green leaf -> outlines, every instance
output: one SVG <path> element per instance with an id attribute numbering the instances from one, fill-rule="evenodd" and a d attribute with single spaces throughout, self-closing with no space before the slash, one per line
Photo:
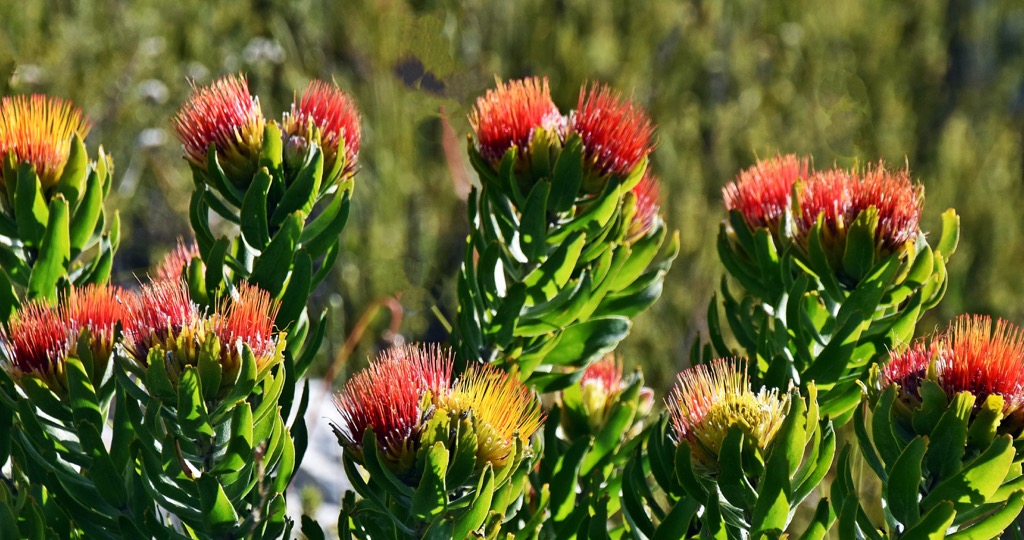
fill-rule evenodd
<path id="1" fill-rule="evenodd" d="M 208 475 L 202 475 L 197 482 L 200 499 L 200 506 L 204 522 L 208 528 L 216 532 L 225 532 L 234 528 L 238 520 L 238 516 L 220 484 L 215 477 Z"/>
<path id="2" fill-rule="evenodd" d="M 46 231 L 46 225 L 49 221 L 48 210 L 42 187 L 32 164 L 25 162 L 18 165 L 15 195 L 14 200 L 14 212 L 18 230 L 19 239 L 28 247 L 38 247 Z"/>
<path id="3" fill-rule="evenodd" d="M 573 275 L 578 260 L 586 243 L 586 235 L 581 232 L 567 238 L 559 246 L 540 266 L 532 271 L 523 279 L 523 283 L 529 290 L 531 303 L 536 304 L 555 296 Z"/>
<path id="4" fill-rule="evenodd" d="M 452 538 L 469 538 L 471 533 L 478 530 L 484 522 L 490 509 L 495 490 L 494 475 L 491 465 L 486 464 L 476 488 L 473 499 L 464 513 L 456 519 Z"/>
<path id="5" fill-rule="evenodd" d="M 75 209 L 70 224 L 70 251 L 71 257 L 77 256 L 87 245 L 93 235 L 102 213 L 103 209 L 102 186 L 100 180 L 94 171 L 89 173 L 84 194 L 80 202 Z M 78 199 L 67 199 L 72 202 Z"/>
<path id="6" fill-rule="evenodd" d="M 295 256 L 291 274 L 284 292 L 281 297 L 280 309 L 275 322 L 277 327 L 283 329 L 290 328 L 293 322 L 298 321 L 305 309 L 312 287 L 312 262 L 310 256 L 304 249 L 300 249 Z"/>
<path id="7" fill-rule="evenodd" d="M 294 213 L 289 215 L 280 229 L 260 256 L 256 258 L 250 278 L 252 283 L 269 292 L 273 298 L 279 298 L 284 283 L 289 273 L 297 242 L 302 230 L 303 223 L 301 214 Z"/>
<path id="8" fill-rule="evenodd" d="M 209 224 L 208 208 L 206 204 L 204 194 L 206 190 L 205 184 L 196 187 L 190 199 L 189 214 L 190 224 L 201 252 L 207 252 L 214 241 L 214 237 Z"/>
<path id="9" fill-rule="evenodd" d="M 590 441 L 586 438 L 577 441 L 568 448 L 556 464 L 550 485 L 552 506 L 551 511 L 554 521 L 560 521 L 566 518 L 574 508 L 577 498 L 576 487 L 580 466 L 585 455 L 590 449 Z"/>
<path id="10" fill-rule="evenodd" d="M 87 152 L 81 137 L 75 132 L 70 143 L 69 154 L 57 185 L 57 193 L 61 194 L 70 202 L 73 207 L 77 208 L 79 197 L 85 184 L 89 165 Z"/>
<path id="11" fill-rule="evenodd" d="M 551 193 L 548 206 L 551 211 L 558 212 L 565 212 L 571 209 L 575 202 L 581 186 L 583 177 L 583 147 L 581 139 L 574 134 L 566 140 L 553 169 L 551 185 Z"/>
<path id="12" fill-rule="evenodd" d="M 308 216 L 317 199 L 323 175 L 323 153 L 318 147 L 314 152 L 312 161 L 300 170 L 295 180 L 286 190 L 280 202 L 274 210 L 270 222 L 271 227 L 277 226 L 290 214 L 298 212 L 304 216 Z"/>
<path id="13" fill-rule="evenodd" d="M 929 445 L 926 461 L 927 469 L 935 477 L 941 479 L 950 477 L 960 471 L 964 454 L 964 449 L 967 439 L 967 427 L 974 408 L 975 396 L 967 392 L 963 392 L 956 395 L 930 434 L 930 440 L 942 443 Z"/>
<path id="14" fill-rule="evenodd" d="M 523 252 L 529 260 L 534 261 L 539 260 L 547 250 L 547 229 L 548 199 L 550 184 L 540 180 L 531 191 L 521 218 L 519 235 L 519 240 Z"/>
<path id="15" fill-rule="evenodd" d="M 948 502 L 943 502 L 925 514 L 917 524 L 900 536 L 900 540 L 941 540 L 946 538 L 946 533 L 956 514 L 952 504 Z"/>
<path id="16" fill-rule="evenodd" d="M 629 319 L 622 317 L 613 317 L 605 319 L 599 319 L 571 325 L 565 329 L 557 346 L 545 359 L 545 364 L 554 365 L 569 365 L 581 367 L 588 365 L 595 359 L 614 349 L 617 344 L 628 334 L 632 324 Z"/>
<path id="17" fill-rule="evenodd" d="M 959 240 L 960 230 L 960 219 L 953 208 L 949 208 L 942 215 L 942 229 L 939 240 L 936 244 L 935 249 L 944 259 L 948 261 L 950 257 L 955 251 Z"/>
<path id="18" fill-rule="evenodd" d="M 57 285 L 62 277 L 66 276 L 65 266 L 70 259 L 70 244 L 68 236 L 68 203 L 62 196 L 58 195 L 50 203 L 48 219 L 44 234 L 39 245 L 39 256 L 34 266 L 30 277 L 27 295 L 29 299 L 45 298 L 51 301 L 56 301 Z"/>
<path id="19" fill-rule="evenodd" d="M 301 517 L 301 534 L 308 540 L 325 540 L 325 535 L 323 530 L 315 520 L 307 515 L 303 514 Z"/>
<path id="20" fill-rule="evenodd" d="M 913 439 L 887 471 L 889 476 L 884 495 L 888 510 L 897 521 L 909 527 L 917 523 L 920 518 L 919 500 L 922 477 L 922 462 L 928 446 L 927 440 L 919 436 Z"/>
<path id="21" fill-rule="evenodd" d="M 336 244 L 339 236 L 344 228 L 348 218 L 350 209 L 350 193 L 346 191 L 338 191 L 334 195 L 327 207 L 304 228 L 300 241 L 314 259 L 320 256 L 331 246 Z"/>
<path id="22" fill-rule="evenodd" d="M 213 243 L 203 260 L 205 267 L 204 284 L 207 297 L 212 300 L 219 297 L 222 290 L 224 290 L 224 282 L 225 278 L 224 274 L 225 264 L 231 242 L 228 237 L 222 236 Z"/>
<path id="23" fill-rule="evenodd" d="M 266 122 L 264 129 L 263 140 L 259 162 L 260 167 L 266 168 L 277 176 L 281 176 L 283 172 L 283 138 L 281 130 L 277 123 L 273 122 Z"/>
<path id="24" fill-rule="evenodd" d="M 789 460 L 786 452 L 773 452 L 765 467 L 765 473 L 758 487 L 757 499 L 752 512 L 751 527 L 755 537 L 759 533 L 784 530 L 788 521 L 791 498 L 791 491 L 789 475 L 790 468 L 794 466 Z M 794 416 L 804 416 L 795 414 L 791 410 L 790 415 Z M 801 432 L 799 439 L 804 439 Z M 803 402 L 797 398 L 796 402 Z"/>
<path id="25" fill-rule="evenodd" d="M 252 182 L 247 189 L 242 204 L 240 212 L 240 231 L 247 244 L 258 250 L 264 250 L 270 240 L 267 210 L 267 198 L 272 179 L 269 171 L 264 167 L 255 174 Z"/>
<path id="26" fill-rule="evenodd" d="M 950 501 L 965 509 L 983 503 L 996 492 L 1006 475 L 1014 458 L 1014 450 L 1011 437 L 1007 435 L 995 439 L 988 449 L 972 461 L 958 474 L 943 481 L 921 501 L 921 508 L 932 508 L 944 501 Z"/>
<path id="27" fill-rule="evenodd" d="M 196 368 L 189 366 L 182 371 L 178 384 L 177 419 L 184 433 L 191 437 L 202 435 L 213 437 L 215 433 L 209 422 L 207 410 L 200 390 L 199 379 Z M 151 370 L 156 366 L 151 366 Z"/>
<path id="28" fill-rule="evenodd" d="M 1024 491 L 1016 491 L 1009 498 L 1003 506 L 983 519 L 973 523 L 967 527 L 960 529 L 955 533 L 946 537 L 949 540 L 985 540 L 998 537 L 1017 519 L 1024 507 Z"/>
<path id="29" fill-rule="evenodd" d="M 875 238 L 879 220 L 879 210 L 874 206 L 870 206 L 858 215 L 848 229 L 845 250 L 843 257 L 843 271 L 858 282 L 868 273 L 875 263 Z"/>

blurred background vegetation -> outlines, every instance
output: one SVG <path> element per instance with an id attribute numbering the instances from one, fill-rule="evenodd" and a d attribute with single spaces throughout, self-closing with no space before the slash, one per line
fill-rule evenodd
<path id="1" fill-rule="evenodd" d="M 335 307 L 329 344 L 318 367 L 324 371 L 361 314 L 377 300 L 400 294 L 400 336 L 409 341 L 446 339 L 435 311 L 453 319 L 454 281 L 466 234 L 464 195 L 473 179 L 464 151 L 468 107 L 498 78 L 546 75 L 563 112 L 575 107 L 579 85 L 597 79 L 619 87 L 647 108 L 659 128 L 653 168 L 664 179 L 665 217 L 682 235 L 682 251 L 666 283 L 663 300 L 641 317 L 621 350 L 627 365 L 641 364 L 653 386 L 663 391 L 687 361 L 689 347 L 704 325 L 704 309 L 722 274 L 713 243 L 723 214 L 720 188 L 757 158 L 791 152 L 812 155 L 818 166 L 879 160 L 908 168 L 927 188 L 924 229 L 937 231 L 940 211 L 954 205 L 962 217 L 963 239 L 950 267 L 950 291 L 919 329 L 923 333 L 961 312 L 986 312 L 1024 322 L 1024 6 L 1018 0 L 866 1 L 595 2 L 587 0 L 448 1 L 352 0 L 261 0 L 215 3 L 199 0 L 0 0 L 0 90 L 3 94 L 43 92 L 74 100 L 95 123 L 87 142 L 93 153 L 100 143 L 113 154 L 117 168 L 110 206 L 120 209 L 125 227 L 116 280 L 131 285 L 188 230 L 186 212 L 192 179 L 171 130 L 170 118 L 190 93 L 190 79 L 201 85 L 227 73 L 244 72 L 269 118 L 277 118 L 310 78 L 332 79 L 354 96 L 362 111 L 364 136 L 352 215 L 343 236 L 345 250 L 334 275 L 318 293 L 317 302 Z M 375 317 L 346 370 L 360 366 L 376 347 L 395 339 L 384 314 Z"/>

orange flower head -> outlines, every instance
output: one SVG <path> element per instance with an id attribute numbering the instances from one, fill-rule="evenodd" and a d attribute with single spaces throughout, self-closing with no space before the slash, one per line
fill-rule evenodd
<path id="1" fill-rule="evenodd" d="M 183 273 L 191 262 L 195 258 L 200 256 L 199 248 L 195 241 L 185 245 L 183 239 L 179 238 L 176 246 L 171 252 L 167 253 L 155 271 L 154 281 L 163 281 L 176 282 L 183 279 Z"/>
<path id="2" fill-rule="evenodd" d="M 105 372 L 115 345 L 119 327 L 128 318 L 126 300 L 130 302 L 131 294 L 118 287 L 102 285 L 88 285 L 80 288 L 72 288 L 59 308 L 60 317 L 70 329 L 73 338 L 77 338 L 84 330 L 88 330 L 90 337 L 90 348 L 93 359 L 95 373 L 100 376 Z"/>
<path id="3" fill-rule="evenodd" d="M 793 186 L 798 179 L 808 178 L 809 160 L 790 154 L 765 160 L 760 160 L 752 167 L 741 172 L 735 181 L 723 188 L 723 197 L 727 210 L 738 210 L 750 228 L 767 228 L 773 231 L 777 231 L 790 206 Z"/>
<path id="4" fill-rule="evenodd" d="M 218 80 L 208 87 L 196 87 L 193 83 L 193 93 L 189 101 L 179 110 L 174 119 L 177 136 L 183 146 L 185 158 L 200 171 L 207 171 L 209 149 L 211 145 L 215 148 L 220 165 L 230 181 L 246 186 L 257 169 L 259 156 L 262 149 L 265 123 L 258 98 L 250 96 L 247 80 L 244 76 L 229 75 Z"/>
<path id="5" fill-rule="evenodd" d="M 696 459 L 705 466 L 717 468 L 717 460 L 723 442 L 730 428 L 737 427 L 762 451 L 770 444 L 785 418 L 789 399 L 788 393 L 780 396 L 777 389 L 769 391 L 763 387 L 757 394 L 751 390 L 745 364 L 729 359 L 717 359 L 710 363 L 695 366 L 680 373 L 667 403 L 675 429 L 677 440 L 689 444 Z"/>
<path id="6" fill-rule="evenodd" d="M 153 347 L 160 347 L 166 350 L 176 350 L 178 338 L 183 332 L 193 334 L 202 330 L 203 321 L 198 306 L 192 302 L 187 286 L 184 281 L 158 281 L 145 285 L 140 293 L 133 299 L 128 307 L 129 319 L 124 323 L 125 349 L 142 367 L 147 365 L 147 356 Z"/>
<path id="7" fill-rule="evenodd" d="M 993 325 L 990 316 L 969 316 L 961 316 L 954 320 L 946 331 L 934 340 L 937 357 L 936 366 L 939 382 L 949 396 L 962 392 L 970 392 L 976 396 L 978 405 L 989 395 L 998 394 L 1004 398 L 1004 414 L 1010 414 L 1024 407 L 1024 329 L 1001 318 Z"/>
<path id="8" fill-rule="evenodd" d="M 503 83 L 499 80 L 495 89 L 488 90 L 484 96 L 478 99 L 469 118 L 476 140 L 477 151 L 492 164 L 498 164 L 510 148 L 517 148 L 519 157 L 528 155 L 530 145 L 535 129 L 545 129 L 561 136 L 565 127 L 565 120 L 551 99 L 547 78 L 532 77 Z"/>
<path id="9" fill-rule="evenodd" d="M 342 423 L 334 428 L 342 445 L 361 459 L 363 435 L 367 428 L 372 429 L 381 454 L 397 473 L 408 471 L 413 465 L 423 423 L 433 407 L 433 401 L 447 397 L 450 388 L 453 355 L 450 350 L 434 346 L 420 347 L 410 345 L 386 350 L 367 368 L 353 376 L 335 398 L 335 403 L 341 415 Z"/>
<path id="10" fill-rule="evenodd" d="M 628 227 L 627 238 L 628 242 L 634 242 L 645 236 L 653 230 L 659 218 L 659 213 L 662 200 L 662 194 L 658 178 L 648 171 L 644 175 L 641 180 L 632 190 L 636 200 L 635 212 Z"/>
<path id="11" fill-rule="evenodd" d="M 850 213 L 855 217 L 870 207 L 874 207 L 878 210 L 879 223 L 876 232 L 876 246 L 881 254 L 892 254 L 905 244 L 914 240 L 919 232 L 919 222 L 923 207 L 923 187 L 912 182 L 908 170 L 896 171 L 887 171 L 881 162 L 867 170 L 854 192 Z"/>
<path id="12" fill-rule="evenodd" d="M 33 166 L 44 192 L 50 193 L 59 182 L 69 156 L 74 135 L 84 139 L 88 133 L 91 124 L 83 117 L 81 110 L 64 99 L 38 95 L 5 97 L 0 102 L 0 159 L 12 160 L 15 164 L 28 162 Z M 0 167 L 0 187 L 6 182 L 15 182 L 14 178 L 4 178 L 4 167 Z"/>
<path id="13" fill-rule="evenodd" d="M 253 285 L 243 282 L 239 284 L 237 297 L 219 306 L 211 321 L 211 329 L 220 341 L 221 364 L 228 372 L 236 372 L 241 363 L 242 344 L 248 345 L 255 358 L 257 370 L 261 372 L 277 363 L 281 358 L 281 336 L 274 332 L 274 323 L 280 304 L 271 298 L 269 293 Z"/>
<path id="14" fill-rule="evenodd" d="M 290 113 L 284 115 L 283 130 L 288 135 L 315 139 L 323 150 L 325 159 L 324 172 L 332 170 L 339 156 L 339 150 L 343 151 L 344 165 L 342 171 L 342 176 L 349 176 L 355 172 L 361 139 L 361 132 L 359 114 L 353 99 L 334 84 L 315 79 L 306 88 L 298 102 L 292 104 Z M 312 126 L 316 127 L 316 136 L 310 137 Z"/>
<path id="15" fill-rule="evenodd" d="M 71 350 L 75 337 L 58 310 L 43 301 L 31 301 L 22 305 L 8 322 L 6 327 L 0 326 L 0 351 L 4 367 L 15 381 L 24 377 L 33 377 L 42 381 L 52 390 L 60 395 L 65 395 L 67 391 L 67 382 L 65 370 L 65 361 Z"/>
<path id="16" fill-rule="evenodd" d="M 445 402 L 444 408 L 455 414 L 472 414 L 478 440 L 477 457 L 479 463 L 486 462 L 497 468 L 503 466 L 514 451 L 517 438 L 525 445 L 534 432 L 540 427 L 544 417 L 540 403 L 533 391 L 513 377 L 489 363 L 470 367 L 457 383 Z"/>
<path id="17" fill-rule="evenodd" d="M 570 133 L 577 133 L 582 139 L 586 164 L 599 176 L 613 174 L 626 178 L 653 150 L 653 126 L 645 111 L 630 100 L 623 99 L 620 93 L 607 86 L 596 84 L 581 89 L 576 111 L 570 117 Z"/>

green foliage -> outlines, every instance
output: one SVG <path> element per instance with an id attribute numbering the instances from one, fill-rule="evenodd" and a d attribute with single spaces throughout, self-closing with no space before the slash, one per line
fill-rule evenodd
<path id="1" fill-rule="evenodd" d="M 45 191 L 31 163 L 14 163 L 13 154 L 0 157 L 3 161 L 3 178 L 14 180 L 3 183 L 7 191 L 0 195 L 0 269 L 0 321 L 6 322 L 23 300 L 45 299 L 51 302 L 56 301 L 58 292 L 72 286 L 107 283 L 110 278 L 114 255 L 120 243 L 120 223 L 117 213 L 109 223 L 103 206 L 111 185 L 112 161 L 101 147 L 97 161 L 90 161 L 83 141 L 75 134 L 70 142 L 70 154 L 58 184 L 51 190 Z"/>
<path id="2" fill-rule="evenodd" d="M 839 518 L 841 538 L 853 538 L 855 533 L 874 538 L 922 538 L 994 538 L 1009 527 L 1024 508 L 1024 478 L 1021 474 L 1021 455 L 1013 435 L 1001 433 L 1017 422 L 1003 416 L 1003 396 L 991 394 L 980 404 L 970 392 L 959 393 L 950 399 L 934 381 L 922 380 L 919 391 L 922 399 L 919 403 L 904 401 L 897 385 L 891 384 L 881 391 L 872 391 L 855 413 L 854 425 L 860 449 L 865 462 L 882 483 L 882 510 L 886 519 L 882 532 L 869 520 L 864 508 L 869 501 L 858 497 L 852 477 L 849 449 L 845 449 L 838 466 L 839 481 L 833 484 L 833 499 L 839 507 L 850 504 L 849 513 L 844 509 Z"/>
<path id="3" fill-rule="evenodd" d="M 484 184 L 470 195 L 470 233 L 458 286 L 459 310 L 454 342 L 462 363 L 492 362 L 511 370 L 514 365 L 521 379 L 545 393 L 564 388 L 577 381 L 586 367 L 615 348 L 631 329 L 631 318 L 651 306 L 660 295 L 664 278 L 678 251 L 678 235 L 666 244 L 667 229 L 660 222 L 644 237 L 632 242 L 626 238 L 636 200 L 626 195 L 642 178 L 648 163 L 642 162 L 626 179 L 612 175 L 594 197 L 579 188 L 585 169 L 582 142 L 575 134 L 563 144 L 538 135 L 530 147 L 533 160 L 530 171 L 518 172 L 516 148 L 509 149 L 495 171 L 470 144 L 469 155 Z"/>

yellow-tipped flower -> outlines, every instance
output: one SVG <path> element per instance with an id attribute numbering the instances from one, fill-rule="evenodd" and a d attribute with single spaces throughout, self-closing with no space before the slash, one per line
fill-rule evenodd
<path id="1" fill-rule="evenodd" d="M 477 459 L 481 462 L 485 461 L 496 467 L 503 466 L 514 450 L 516 437 L 525 444 L 542 423 L 544 417 L 539 400 L 529 388 L 502 370 L 488 364 L 472 366 L 456 384 L 444 403 L 446 409 L 455 414 L 473 414 L 478 442 Z"/>
<path id="2" fill-rule="evenodd" d="M 0 157 L 15 166 L 25 162 L 32 164 L 39 179 L 44 192 L 50 192 L 59 182 L 70 153 L 71 144 L 75 134 L 84 139 L 90 128 L 81 111 L 69 102 L 59 98 L 40 95 L 5 97 L 0 102 Z M 4 178 L 4 167 L 0 167 L 0 188 L 7 182 L 15 182 L 14 178 Z"/>
<path id="3" fill-rule="evenodd" d="M 761 450 L 765 450 L 772 441 L 784 421 L 789 401 L 788 393 L 780 396 L 777 388 L 769 391 L 765 388 L 756 393 L 751 390 L 746 365 L 732 359 L 716 359 L 708 365 L 699 365 L 684 371 L 678 375 L 677 383 L 667 401 L 667 406 L 672 417 L 678 442 L 685 442 L 691 446 L 695 458 L 705 465 L 713 468 L 717 466 L 718 455 L 728 431 L 735 425 Z"/>

